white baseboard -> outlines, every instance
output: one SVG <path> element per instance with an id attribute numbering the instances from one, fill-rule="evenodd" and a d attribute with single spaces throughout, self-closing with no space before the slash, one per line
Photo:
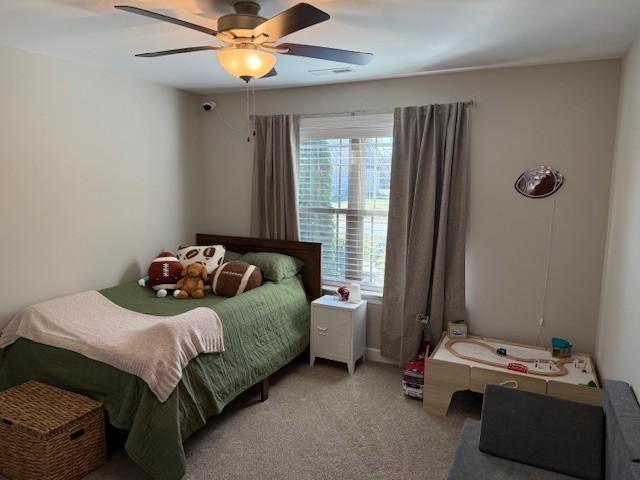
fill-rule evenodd
<path id="1" fill-rule="evenodd" d="M 365 353 L 366 360 L 381 363 L 397 365 L 396 361 L 387 357 L 382 356 L 379 349 L 371 348 L 366 346 Z"/>

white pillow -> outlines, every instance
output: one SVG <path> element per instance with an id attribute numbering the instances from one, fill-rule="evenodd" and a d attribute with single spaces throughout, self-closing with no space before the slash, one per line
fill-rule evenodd
<path id="1" fill-rule="evenodd" d="M 210 274 L 222 264 L 225 254 L 225 247 L 221 245 L 211 245 L 209 246 L 194 246 L 182 247 L 179 249 L 176 257 L 184 267 L 192 263 L 199 262 L 205 266 L 208 274 Z"/>

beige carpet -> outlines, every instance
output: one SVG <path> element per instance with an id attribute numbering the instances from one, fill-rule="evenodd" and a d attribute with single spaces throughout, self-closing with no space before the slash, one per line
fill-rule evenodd
<path id="1" fill-rule="evenodd" d="M 445 479 L 463 421 L 468 416 L 479 418 L 481 396 L 470 393 L 456 394 L 448 417 L 433 417 L 424 413 L 421 402 L 404 396 L 400 387 L 401 373 L 396 367 L 369 362 L 357 366 L 354 376 L 348 375 L 345 365 L 318 360 L 314 369 L 301 362 L 292 363 L 274 378 L 268 402 L 258 403 L 258 391 L 248 392 L 228 407 L 222 415 L 212 418 L 207 426 L 188 440 L 185 445 L 188 468 L 186 479 L 256 480 L 391 479 Z M 120 451 L 115 454 L 105 466 L 85 478 L 91 480 L 142 479 L 146 476 Z"/>

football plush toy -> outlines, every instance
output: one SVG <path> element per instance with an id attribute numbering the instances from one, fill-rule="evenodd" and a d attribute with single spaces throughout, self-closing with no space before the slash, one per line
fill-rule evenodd
<path id="1" fill-rule="evenodd" d="M 210 275 L 212 292 L 217 296 L 231 297 L 260 286 L 262 282 L 262 276 L 261 271 L 258 267 L 243 261 L 231 261 L 223 264 L 219 267 Z"/>
<path id="2" fill-rule="evenodd" d="M 152 262 L 148 270 L 148 277 L 140 279 L 138 283 L 142 286 L 150 286 L 156 292 L 156 296 L 161 298 L 166 296 L 169 291 L 175 291 L 177 282 L 182 278 L 182 265 L 172 252 L 161 252 Z"/>

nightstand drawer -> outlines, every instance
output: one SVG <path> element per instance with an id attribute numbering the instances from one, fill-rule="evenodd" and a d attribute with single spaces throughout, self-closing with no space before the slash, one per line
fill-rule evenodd
<path id="1" fill-rule="evenodd" d="M 348 348 L 351 343 L 351 322 L 349 314 L 331 309 L 317 308 L 314 313 L 314 324 L 312 334 L 313 350 L 319 355 L 325 355 L 339 359 L 346 358 L 348 354 Z"/>

